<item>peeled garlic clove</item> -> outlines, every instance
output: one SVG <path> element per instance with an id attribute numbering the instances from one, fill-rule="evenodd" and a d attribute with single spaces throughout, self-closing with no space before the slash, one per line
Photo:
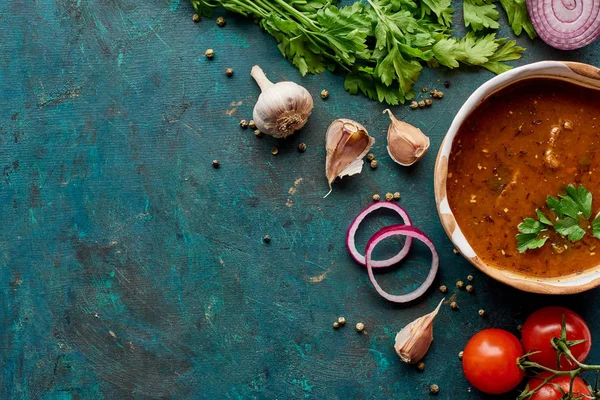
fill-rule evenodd
<path id="1" fill-rule="evenodd" d="M 428 351 L 433 339 L 433 321 L 439 310 L 444 299 L 443 298 L 434 311 L 413 321 L 405 327 L 396 335 L 394 348 L 404 363 L 416 363 L 423 359 Z"/>
<path id="2" fill-rule="evenodd" d="M 260 87 L 262 92 L 254 108 L 253 117 L 255 123 L 259 130 L 276 138 L 284 138 L 292 134 L 304 126 L 312 112 L 313 106 L 313 100 L 309 92 L 303 87 L 293 82 L 288 81 L 284 82 L 272 83 L 266 76 L 264 72 L 259 66 L 255 65 L 251 71 L 251 75 Z"/>
<path id="3" fill-rule="evenodd" d="M 403 166 L 410 166 L 425 156 L 430 146 L 430 140 L 421 130 L 405 122 L 397 120 L 390 110 L 386 109 L 383 113 L 387 112 L 392 122 L 389 127 L 387 136 L 388 144 L 387 149 L 390 156 L 395 162 Z"/>
<path id="4" fill-rule="evenodd" d="M 374 138 L 370 137 L 364 126 L 357 122 L 347 119 L 336 119 L 329 127 L 326 134 L 326 149 L 327 153 L 326 164 L 326 175 L 330 189 L 330 191 L 327 195 L 331 192 L 333 181 L 338 177 L 348 176 L 360 173 L 364 163 L 363 159 L 369 151 L 375 142 Z"/>

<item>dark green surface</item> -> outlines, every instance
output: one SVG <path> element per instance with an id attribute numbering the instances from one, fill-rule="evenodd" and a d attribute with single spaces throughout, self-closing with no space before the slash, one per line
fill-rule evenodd
<path id="1" fill-rule="evenodd" d="M 571 297 L 552 298 L 518 292 L 487 278 L 454 253 L 435 212 L 432 179 L 435 155 L 454 114 L 475 88 L 492 76 L 485 70 L 425 71 L 417 86 L 441 89 L 445 80 L 453 82 L 443 101 L 424 111 L 395 107 L 395 115 L 423 129 L 432 139 L 430 154 L 412 169 L 395 165 L 386 154 L 385 138 L 388 122 L 381 105 L 343 91 L 343 78 L 329 73 L 301 78 L 297 70 L 281 57 L 272 39 L 251 22 L 226 13 L 227 28 L 220 28 L 210 19 L 194 25 L 191 6 L 185 1 L 131 1 L 51 0 L 33 2 L 5 1 L 0 4 L 0 139 L 2 226 L 0 233 L 0 307 L 2 319 L 0 326 L 0 397 L 5 398 L 254 398 L 425 399 L 431 382 L 441 386 L 440 399 L 480 399 L 462 376 L 457 355 L 472 334 L 485 327 L 516 328 L 532 310 L 550 303 L 573 307 L 589 321 L 594 335 L 600 335 L 598 291 Z M 411 306 L 395 306 L 376 296 L 362 267 L 353 263 L 344 248 L 345 231 L 353 217 L 370 202 L 371 194 L 398 191 L 415 224 L 433 238 L 442 259 L 435 287 L 474 275 L 475 294 L 456 293 L 460 312 L 443 307 L 435 324 L 435 339 L 423 373 L 402 364 L 392 349 L 394 334 L 407 323 L 433 308 L 442 296 L 435 288 Z M 301 82 L 315 96 L 315 111 L 305 129 L 286 142 L 258 138 L 237 126 L 241 118 L 249 119 L 259 90 L 248 74 L 253 64 L 260 64 L 271 79 Z M 343 116 L 364 123 L 377 142 L 373 150 L 381 165 L 336 184 L 330 197 L 322 199 L 328 188 L 324 173 L 324 133 L 330 121 Z M 518 65 L 545 59 L 569 59 L 600 65 L 599 45 L 568 53 L 552 51 L 540 41 L 519 40 L 528 50 Z M 384 287 L 400 291 L 417 286 L 427 271 L 413 264 L 421 252 L 416 248 L 411 262 L 382 278 Z M 330 325 L 340 315 L 347 317 L 347 326 L 335 332 Z M 378 225 L 373 222 L 361 235 L 362 244 Z M 353 325 L 364 321 L 367 334 L 356 334 Z M 600 362 L 600 347 L 594 346 L 590 361 Z M 323 87 L 331 93 L 327 102 L 317 96 Z M 299 141 L 309 146 L 304 155 L 295 151 Z M 206 48 L 215 49 L 214 61 L 203 57 Z M 232 79 L 225 76 L 227 66 L 236 69 Z M 485 320 L 476 315 L 481 307 L 489 313 Z M 269 154 L 273 145 L 280 146 L 279 156 Z M 268 245 L 260 241 L 266 233 L 273 238 Z M 221 161 L 220 169 L 211 168 L 213 158 Z M 505 25 L 500 35 L 512 34 Z"/>

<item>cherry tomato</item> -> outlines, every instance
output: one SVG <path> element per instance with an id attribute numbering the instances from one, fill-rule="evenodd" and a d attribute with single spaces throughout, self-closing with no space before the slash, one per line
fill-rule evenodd
<path id="1" fill-rule="evenodd" d="M 540 352 L 527 357 L 532 361 L 553 369 L 557 369 L 557 352 L 552 348 L 551 339 L 556 337 L 560 337 L 562 326 L 562 318 L 564 314 L 566 319 L 567 337 L 568 341 L 577 340 L 586 340 L 586 342 L 570 347 L 571 352 L 578 361 L 583 362 L 589 354 L 591 347 L 591 334 L 587 325 L 579 315 L 568 309 L 561 307 L 547 307 L 536 311 L 528 317 L 523 326 L 522 331 L 522 341 L 525 352 L 536 351 Z M 563 356 L 560 361 L 559 370 L 569 370 L 575 367 L 574 363 L 570 360 Z"/>
<path id="2" fill-rule="evenodd" d="M 512 333 L 499 329 L 486 329 L 478 333 L 471 338 L 464 350 L 462 362 L 464 374 L 468 381 L 476 388 L 484 393 L 493 394 L 505 393 L 515 388 L 521 381 L 523 377 L 523 372 L 517 364 L 517 359 L 523 355 L 523 348 L 518 339 Z"/>
<path id="3" fill-rule="evenodd" d="M 559 386 L 565 393 L 568 393 L 570 388 L 570 376 L 558 376 L 547 383 L 538 390 L 529 400 L 558 400 L 563 399 L 563 395 L 559 389 L 555 385 Z M 573 397 L 576 398 L 583 396 L 587 396 L 591 399 L 591 393 L 589 389 L 582 379 L 576 376 L 573 383 Z M 551 375 L 550 373 L 543 373 L 528 381 L 529 390 L 532 390 L 541 385 L 544 379 Z"/>

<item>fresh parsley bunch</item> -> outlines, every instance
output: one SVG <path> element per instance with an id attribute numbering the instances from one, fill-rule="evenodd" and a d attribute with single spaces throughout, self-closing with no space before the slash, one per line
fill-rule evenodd
<path id="1" fill-rule="evenodd" d="M 582 185 L 576 187 L 570 184 L 566 189 L 566 194 L 558 197 L 548 196 L 547 205 L 551 213 L 555 214 L 554 222 L 539 210 L 535 210 L 539 219 L 527 218 L 517 227 L 520 233 L 516 236 L 518 251 L 522 253 L 528 250 L 543 247 L 550 235 L 550 230 L 554 229 L 557 233 L 572 242 L 576 242 L 584 238 L 589 228 L 594 237 L 600 239 L 600 216 L 596 216 L 590 224 L 590 219 L 592 215 L 592 194 Z"/>
<path id="2" fill-rule="evenodd" d="M 461 64 L 483 67 L 495 73 L 500 73 L 512 68 L 503 62 L 520 58 L 524 49 L 512 41 L 496 38 L 495 33 L 478 35 L 474 32 L 487 28 L 498 28 L 498 14 L 492 0 L 464 0 L 465 24 L 473 29 L 462 40 L 451 36 L 452 9 L 450 0 L 368 0 L 344 7 L 335 7 L 336 0 L 190 0 L 197 12 L 203 15 L 210 15 L 213 7 L 220 6 L 242 15 L 255 17 L 263 28 L 277 40 L 280 52 L 299 69 L 302 75 L 330 70 L 346 72 L 345 87 L 352 95 L 361 92 L 370 98 L 393 106 L 415 97 L 413 86 L 424 66 L 456 68 Z M 534 33 L 527 16 L 524 0 L 501 0 L 513 29 L 520 33 L 523 29 L 530 34 Z"/>

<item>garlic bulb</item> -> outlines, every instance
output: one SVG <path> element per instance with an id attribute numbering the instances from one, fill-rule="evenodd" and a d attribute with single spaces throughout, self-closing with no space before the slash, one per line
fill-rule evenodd
<path id="1" fill-rule="evenodd" d="M 417 363 L 426 355 L 433 340 L 433 321 L 439 310 L 444 299 L 442 299 L 434 311 L 413 321 L 405 327 L 396 335 L 394 348 L 404 363 Z"/>
<path id="2" fill-rule="evenodd" d="M 313 106 L 313 100 L 309 92 L 303 87 L 293 82 L 286 81 L 273 84 L 266 76 L 263 70 L 256 64 L 251 71 L 251 75 L 260 87 L 262 92 L 254 108 L 253 117 L 255 123 L 259 130 L 276 138 L 284 138 L 292 134 L 304 126 L 312 112 Z"/>
<path id="3" fill-rule="evenodd" d="M 329 193 L 325 197 L 331 192 L 333 181 L 338 177 L 348 176 L 360 173 L 364 163 L 363 158 L 369 151 L 375 142 L 374 138 L 370 137 L 364 126 L 357 122 L 347 119 L 336 119 L 329 127 L 326 134 L 326 149 L 327 153 L 326 162 L 326 175 L 330 189 Z"/>
<path id="4" fill-rule="evenodd" d="M 388 144 L 387 149 L 390 156 L 395 162 L 403 166 L 410 166 L 425 156 L 430 146 L 430 140 L 421 130 L 405 122 L 397 120 L 390 110 L 386 109 L 383 113 L 387 112 L 392 122 L 389 127 L 387 136 Z"/>

